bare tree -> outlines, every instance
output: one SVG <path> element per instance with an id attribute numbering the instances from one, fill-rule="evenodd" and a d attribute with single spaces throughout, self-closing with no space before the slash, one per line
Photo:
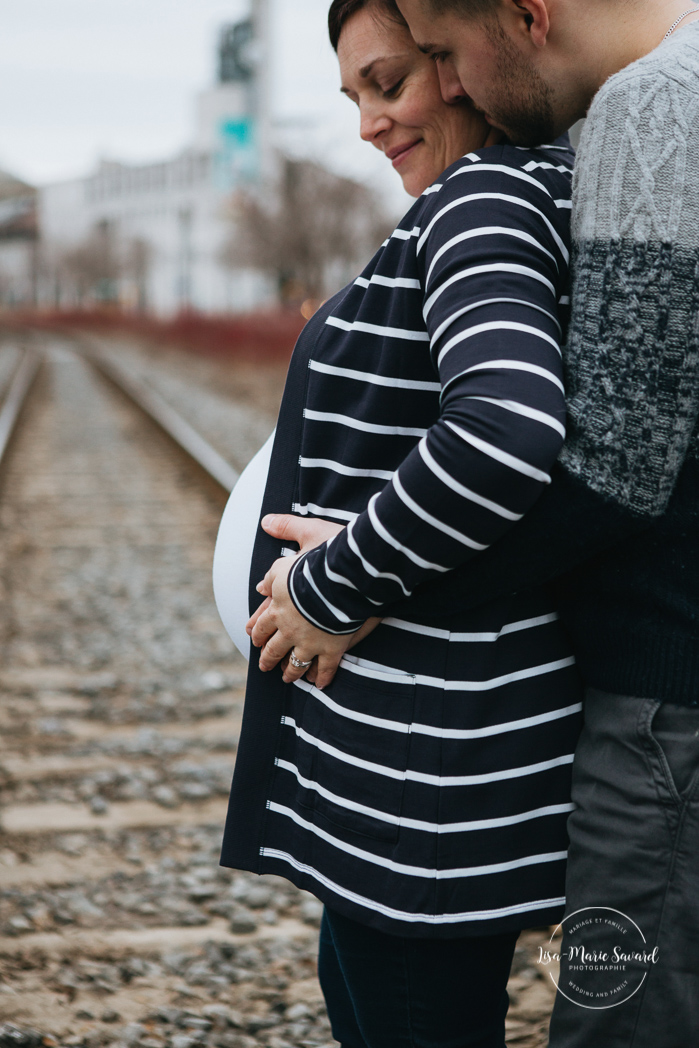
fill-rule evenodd
<path id="1" fill-rule="evenodd" d="M 98 224 L 87 239 L 64 253 L 61 262 L 61 267 L 72 280 L 78 305 L 83 305 L 86 301 L 113 302 L 118 301 L 118 282 L 123 267 L 112 227 L 108 222 L 104 221 Z"/>
<path id="2" fill-rule="evenodd" d="M 231 268 L 252 267 L 276 275 L 282 298 L 322 298 L 330 289 L 328 285 L 338 274 L 346 280 L 348 272 L 364 264 L 390 232 L 392 226 L 374 193 L 356 181 L 337 175 L 312 161 L 283 158 L 278 183 L 258 192 L 239 193 L 235 202 L 235 227 L 222 255 L 222 261 Z"/>
<path id="3" fill-rule="evenodd" d="M 148 241 L 142 238 L 135 238 L 128 243 L 124 254 L 123 267 L 124 272 L 132 281 L 136 290 L 136 307 L 139 312 L 146 312 L 148 308 L 148 280 L 152 257 L 152 246 Z"/>

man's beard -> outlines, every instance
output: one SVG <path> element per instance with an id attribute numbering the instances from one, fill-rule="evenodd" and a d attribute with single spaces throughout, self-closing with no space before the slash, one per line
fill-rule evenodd
<path id="1" fill-rule="evenodd" d="M 491 107 L 486 110 L 491 120 L 506 133 L 511 142 L 517 145 L 535 145 L 552 141 L 555 136 L 555 123 L 552 100 L 552 89 L 530 63 L 526 61 L 510 40 L 498 22 L 489 23 L 488 30 L 497 49 L 497 95 L 493 95 Z"/>

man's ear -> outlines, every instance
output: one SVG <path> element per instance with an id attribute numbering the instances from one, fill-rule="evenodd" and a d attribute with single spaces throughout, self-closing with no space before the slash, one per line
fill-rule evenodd
<path id="1" fill-rule="evenodd" d="M 515 30 L 523 35 L 527 35 L 531 43 L 538 48 L 545 47 L 547 40 L 550 26 L 547 0 L 508 0 L 507 6 L 513 19 Z"/>

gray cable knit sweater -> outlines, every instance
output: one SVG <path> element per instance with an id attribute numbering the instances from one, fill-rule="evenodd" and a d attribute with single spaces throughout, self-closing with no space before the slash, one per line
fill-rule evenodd
<path id="1" fill-rule="evenodd" d="M 695 22 L 677 31 L 667 42 L 608 80 L 593 101 L 578 151 L 573 198 L 574 256 L 571 323 L 565 355 L 569 417 L 567 438 L 550 487 L 527 516 L 500 541 L 437 584 L 426 585 L 410 599 L 411 614 L 440 615 L 456 606 L 463 608 L 512 590 L 554 579 L 586 683 L 610 692 L 656 698 L 682 704 L 699 705 L 699 22 Z"/>

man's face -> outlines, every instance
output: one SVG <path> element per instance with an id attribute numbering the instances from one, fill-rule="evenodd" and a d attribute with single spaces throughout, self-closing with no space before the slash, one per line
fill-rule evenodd
<path id="1" fill-rule="evenodd" d="M 527 57 L 512 41 L 496 18 L 486 21 L 468 19 L 454 13 L 433 14 L 428 0 L 396 0 L 419 47 L 433 56 L 438 68 L 444 101 L 452 102 L 458 92 L 465 93 L 491 124 L 503 130 L 515 144 L 529 145 L 550 141 L 557 134 L 552 90 Z"/>

